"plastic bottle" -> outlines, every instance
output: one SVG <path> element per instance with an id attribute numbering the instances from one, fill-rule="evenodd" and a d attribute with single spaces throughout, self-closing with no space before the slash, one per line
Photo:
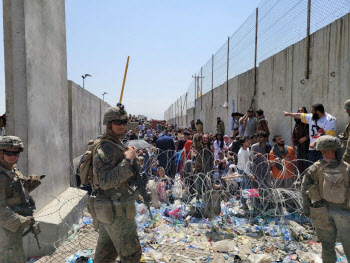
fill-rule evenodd
<path id="1" fill-rule="evenodd" d="M 92 253 L 92 249 L 86 249 L 88 250 L 84 250 L 84 251 L 80 256 L 86 257 L 90 257 L 91 253 Z"/>
<path id="2" fill-rule="evenodd" d="M 88 261 L 88 263 L 93 263 L 93 259 L 90 258 Z"/>
<path id="3" fill-rule="evenodd" d="M 87 224 L 91 224 L 92 222 L 92 217 L 88 217 L 84 216 L 83 219 L 83 224 L 86 225 Z"/>
<path id="4" fill-rule="evenodd" d="M 290 241 L 291 239 L 291 232 L 287 229 L 286 228 L 285 235 L 285 241 Z"/>
<path id="5" fill-rule="evenodd" d="M 74 257 L 74 255 L 72 255 L 70 256 L 65 258 L 65 262 L 67 263 L 71 263 Z"/>
<path id="6" fill-rule="evenodd" d="M 198 245 L 192 244 L 188 246 L 188 248 L 201 249 Z"/>

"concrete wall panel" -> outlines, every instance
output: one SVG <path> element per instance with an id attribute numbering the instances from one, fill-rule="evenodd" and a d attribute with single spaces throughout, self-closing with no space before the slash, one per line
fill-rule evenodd
<path id="1" fill-rule="evenodd" d="M 18 0 L 12 1 L 4 0 L 4 29 L 6 42 L 5 51 L 6 76 L 7 108 L 9 119 L 8 134 L 18 135 L 23 139 L 27 150 L 21 157 L 18 167 L 26 174 L 48 174 L 40 187 L 33 194 L 39 209 L 49 202 L 52 196 L 56 196 L 63 192 L 69 185 L 69 166 L 68 105 L 66 47 L 65 22 L 65 0 L 49 1 Z M 49 193 L 43 198 L 36 198 L 44 192 Z"/>
<path id="2" fill-rule="evenodd" d="M 252 98 L 254 94 L 254 70 L 250 70 L 244 73 L 243 73 L 238 76 L 238 107 L 237 107 L 239 112 L 244 113 L 247 111 L 250 106 L 252 102 Z"/>
<path id="3" fill-rule="evenodd" d="M 326 109 L 337 118 L 337 132 L 343 132 L 345 126 L 349 120 L 348 116 L 345 112 L 343 106 L 343 101 L 350 98 L 350 20 L 350 14 L 340 19 L 330 25 L 329 57 L 328 58 L 329 63 L 328 72 L 328 88 L 329 86 L 328 104 L 333 106 Z"/>
<path id="4" fill-rule="evenodd" d="M 72 157 L 74 158 L 84 153 L 86 149 L 87 142 L 90 140 L 95 140 L 101 132 L 101 128 L 100 124 L 101 120 L 100 103 L 100 99 L 86 90 L 71 81 L 68 81 L 68 88 L 71 89 L 72 95 L 72 151 Z"/>
<path id="5" fill-rule="evenodd" d="M 284 117 L 283 111 L 297 112 L 298 107 L 305 106 L 310 111 L 312 104 L 322 103 L 327 111 L 337 118 L 337 133 L 342 132 L 349 119 L 342 106 L 344 101 L 350 98 L 350 14 L 347 15 L 311 35 L 310 58 L 310 72 L 309 79 L 305 79 L 306 58 L 306 38 L 261 62 L 257 70 L 257 93 L 255 99 L 255 106 L 264 110 L 269 122 L 270 131 L 272 136 L 278 133 L 283 135 L 287 144 L 291 145 L 291 132 L 295 122 L 289 117 Z M 201 110 L 199 98 L 196 103 L 195 116 L 204 122 L 204 132 L 216 132 L 216 117 L 220 116 L 225 123 L 226 134 L 230 134 L 230 128 L 232 105 L 233 100 L 235 104 L 235 110 L 244 113 L 250 107 L 254 91 L 254 73 L 252 69 L 229 80 L 229 95 L 228 108 L 221 107 L 226 100 L 226 83 L 213 90 L 214 103 L 212 107 L 212 91 L 204 94 L 202 100 L 203 104 Z"/>

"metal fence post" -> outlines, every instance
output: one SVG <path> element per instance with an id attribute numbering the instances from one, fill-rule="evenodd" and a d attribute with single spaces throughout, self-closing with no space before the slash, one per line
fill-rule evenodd
<path id="1" fill-rule="evenodd" d="M 213 107 L 213 84 L 214 86 L 213 82 L 214 70 L 214 55 L 212 55 L 212 109 Z"/>
<path id="2" fill-rule="evenodd" d="M 202 99 L 203 95 L 202 90 L 203 83 L 202 82 L 203 77 L 202 70 L 202 66 L 201 69 L 201 111 L 202 109 L 202 103 L 203 97 Z"/>
<path id="3" fill-rule="evenodd" d="M 305 75 L 305 79 L 309 79 L 309 75 L 310 59 L 310 31 L 311 13 L 311 0 L 308 0 L 307 15 L 307 27 L 306 44 L 306 62 Z"/>
<path id="4" fill-rule="evenodd" d="M 258 8 L 256 8 L 256 18 L 255 35 L 255 51 L 254 68 L 254 96 L 256 95 L 257 81 L 257 49 L 258 33 Z"/>

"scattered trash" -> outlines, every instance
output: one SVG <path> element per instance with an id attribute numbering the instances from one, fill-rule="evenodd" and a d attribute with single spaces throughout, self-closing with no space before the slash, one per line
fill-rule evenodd
<path id="1" fill-rule="evenodd" d="M 273 260 L 271 256 L 266 254 L 253 254 L 249 256 L 248 259 L 251 263 L 269 263 Z"/>
<path id="2" fill-rule="evenodd" d="M 185 205 L 177 200 L 172 204 L 160 204 L 159 208 L 150 207 L 154 221 L 151 221 L 147 207 L 143 204 L 136 203 L 136 221 L 140 241 L 142 248 L 142 263 L 175 262 L 191 263 L 200 262 L 230 262 L 234 263 L 243 262 L 265 263 L 276 262 L 292 263 L 297 262 L 322 263 L 321 254 L 322 248 L 320 243 L 312 241 L 315 235 L 308 222 L 299 215 L 295 215 L 284 211 L 282 215 L 261 215 L 254 217 L 252 212 L 241 209 L 239 200 L 233 198 L 225 202 L 220 203 L 221 213 L 211 219 L 202 217 L 205 205 L 201 199 L 189 202 Z M 94 258 L 94 249 L 79 250 L 65 258 L 65 263 L 92 263 Z M 90 214 L 84 214 L 78 225 L 73 225 L 66 242 L 71 241 L 75 242 L 81 229 L 86 229 L 93 222 Z M 341 245 L 337 244 L 336 248 L 337 254 L 337 262 L 348 262 Z M 27 263 L 35 262 L 36 258 L 29 258 Z M 251 195 L 256 195 L 254 191 L 247 191 Z M 254 199 L 246 199 L 250 201 Z"/>

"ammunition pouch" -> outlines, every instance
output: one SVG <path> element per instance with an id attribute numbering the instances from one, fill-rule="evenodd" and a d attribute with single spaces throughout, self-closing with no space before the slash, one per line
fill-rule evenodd
<path id="1" fill-rule="evenodd" d="M 307 191 L 308 194 L 311 200 L 315 202 L 321 201 L 321 197 L 319 187 L 317 185 L 313 184 L 311 185 L 310 185 Z"/>
<path id="2" fill-rule="evenodd" d="M 136 209 L 134 201 L 130 201 L 125 204 L 126 215 L 127 219 L 134 219 L 136 215 Z"/>
<path id="3" fill-rule="evenodd" d="M 328 230 L 331 230 L 332 228 L 328 218 L 328 211 L 326 206 L 321 206 L 323 207 L 310 207 L 310 213 L 312 221 L 312 225 L 316 228 Z"/>
<path id="4" fill-rule="evenodd" d="M 88 196 L 88 210 L 91 215 L 93 219 L 93 225 L 96 231 L 97 229 L 98 231 L 99 225 L 96 214 L 95 207 L 95 203 L 94 205 L 95 201 L 96 198 L 97 197 L 89 195 L 91 196 Z"/>
<path id="5" fill-rule="evenodd" d="M 96 214 L 96 218 L 97 218 L 99 222 L 107 224 L 109 224 L 113 223 L 114 220 L 112 202 L 110 199 L 106 199 L 96 198 L 96 200 L 94 202 L 94 209 Z"/>
<path id="6" fill-rule="evenodd" d="M 123 202 L 117 201 L 113 201 L 113 205 L 115 213 L 117 217 L 126 216 L 127 219 L 134 219 L 136 215 L 136 208 L 134 202 L 134 201 L 129 200 L 131 201 Z"/>

